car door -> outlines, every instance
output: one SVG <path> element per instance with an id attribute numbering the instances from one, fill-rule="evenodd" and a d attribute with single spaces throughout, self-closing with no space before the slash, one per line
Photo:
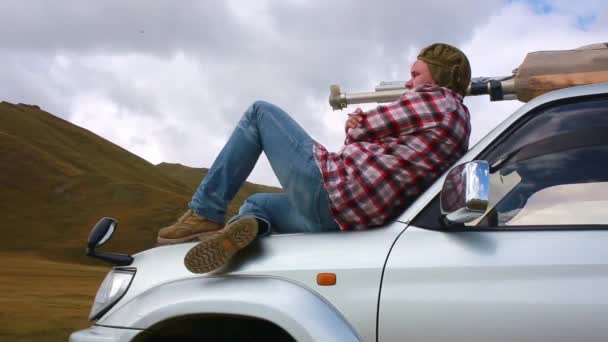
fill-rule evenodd
<path id="1" fill-rule="evenodd" d="M 438 194 L 420 213 L 398 239 L 391 250 L 383 276 L 378 315 L 378 341 L 546 341 L 608 341 L 608 98 L 595 96 L 552 103 L 524 116 L 476 158 L 490 163 L 490 197 L 488 209 L 481 218 L 461 226 L 447 225 L 440 215 Z"/>

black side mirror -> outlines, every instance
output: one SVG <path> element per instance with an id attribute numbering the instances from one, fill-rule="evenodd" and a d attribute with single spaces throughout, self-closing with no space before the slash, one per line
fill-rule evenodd
<path id="1" fill-rule="evenodd" d="M 125 266 L 129 265 L 134 261 L 133 257 L 129 255 L 100 252 L 95 251 L 95 248 L 103 245 L 111 238 L 117 227 L 118 223 L 114 218 L 104 217 L 97 223 L 91 231 L 88 239 L 86 255 L 106 261 L 119 266 Z"/>
<path id="2" fill-rule="evenodd" d="M 94 249 L 101 246 L 107 242 L 112 236 L 116 228 L 118 222 L 114 218 L 104 217 L 97 223 L 91 231 L 88 239 L 88 243 L 87 247 L 90 249 Z"/>

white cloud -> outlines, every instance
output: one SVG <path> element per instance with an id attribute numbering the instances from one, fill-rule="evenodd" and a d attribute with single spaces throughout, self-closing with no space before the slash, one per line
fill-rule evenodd
<path id="1" fill-rule="evenodd" d="M 585 31 L 578 27 L 576 17 L 579 13 L 608 8 L 605 4 L 598 2 L 585 1 L 578 6 L 575 11 L 570 11 L 570 6 L 562 7 L 561 1 L 554 11 L 541 15 L 535 14 L 534 8 L 523 2 L 514 2 L 504 7 L 500 11 L 488 18 L 485 24 L 478 26 L 469 42 L 462 46 L 463 51 L 468 55 L 472 66 L 474 76 L 484 76 L 507 75 L 521 63 L 528 52 L 534 51 L 571 49 L 594 43 L 604 42 L 608 36 L 608 27 L 604 26 L 600 27 L 594 26 Z M 469 97 L 465 102 L 469 107 L 472 114 L 472 123 L 473 129 L 471 142 L 475 143 L 509 115 L 522 105 L 520 101 L 490 102 L 487 97 L 479 98 Z"/>
<path id="2" fill-rule="evenodd" d="M 340 83 L 346 91 L 368 91 L 379 81 L 406 78 L 410 64 L 420 48 L 433 41 L 444 41 L 461 47 L 470 56 L 475 76 L 508 74 L 530 50 L 564 49 L 606 40 L 606 5 L 598 1 L 583 1 L 576 7 L 565 1 L 555 1 L 552 12 L 540 14 L 533 10 L 533 2 L 475 1 L 454 2 L 450 1 L 408 2 L 387 0 L 374 2 L 352 1 L 248 1 L 231 0 L 201 2 L 145 1 L 112 1 L 82 4 L 78 1 L 60 3 L 7 1 L 2 4 L 5 21 L 0 22 L 1 69 L 0 100 L 35 104 L 88 129 L 154 163 L 164 161 L 209 167 L 245 109 L 256 99 L 268 100 L 284 108 L 315 138 L 334 151 L 342 144 L 345 112 L 332 112 L 327 103 L 329 84 Z M 466 99 L 473 118 L 472 141 L 476 141 L 517 107 L 517 103 L 490 103 L 487 98 Z M 249 179 L 254 182 L 278 184 L 267 161 L 262 161 Z M 585 27 L 581 27 L 579 16 L 595 15 Z"/>

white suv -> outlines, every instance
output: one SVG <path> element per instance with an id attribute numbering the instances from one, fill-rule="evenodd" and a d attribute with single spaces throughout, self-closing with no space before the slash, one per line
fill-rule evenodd
<path id="1" fill-rule="evenodd" d="M 225 268 L 210 274 L 191 274 L 182 262 L 192 243 L 153 248 L 132 256 L 103 256 L 125 266 L 115 266 L 99 290 L 91 315 L 94 327 L 71 334 L 70 341 L 246 340 L 349 341 L 539 341 L 608 340 L 608 89 L 608 84 L 598 84 L 553 91 L 524 105 L 471 149 L 450 172 L 439 179 L 393 222 L 383 227 L 360 232 L 276 235 L 258 239 Z M 99 241 L 106 242 L 113 230 L 112 220 L 106 220 L 92 236 L 91 255 Z"/>

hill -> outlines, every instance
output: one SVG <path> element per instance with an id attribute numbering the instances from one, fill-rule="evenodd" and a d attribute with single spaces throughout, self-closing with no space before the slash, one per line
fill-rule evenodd
<path id="1" fill-rule="evenodd" d="M 43 256 L 72 262 L 91 263 L 83 254 L 90 228 L 103 216 L 111 216 L 119 221 L 118 230 L 108 248 L 114 252 L 133 253 L 153 246 L 158 228 L 173 223 L 187 208 L 187 204 L 200 181 L 206 173 L 206 169 L 164 163 L 154 165 L 105 139 L 40 109 L 36 106 L 1 102 L 0 107 L 0 228 L 5 237 L 0 242 L 0 252 L 33 252 Z M 281 189 L 246 183 L 228 209 L 228 215 L 235 214 L 243 200 L 255 192 L 279 192 Z"/>
<path id="2" fill-rule="evenodd" d="M 180 164 L 165 163 L 161 163 L 155 166 L 166 175 L 183 183 L 191 189 L 196 189 L 203 178 L 207 174 L 208 170 L 207 168 L 194 168 L 185 166 Z M 228 210 L 228 217 L 237 214 L 239 206 L 251 195 L 255 193 L 273 193 L 282 192 L 282 189 L 274 187 L 247 182 L 246 182 L 241 190 L 237 193 Z M 188 196 L 193 195 L 190 191 Z"/>

